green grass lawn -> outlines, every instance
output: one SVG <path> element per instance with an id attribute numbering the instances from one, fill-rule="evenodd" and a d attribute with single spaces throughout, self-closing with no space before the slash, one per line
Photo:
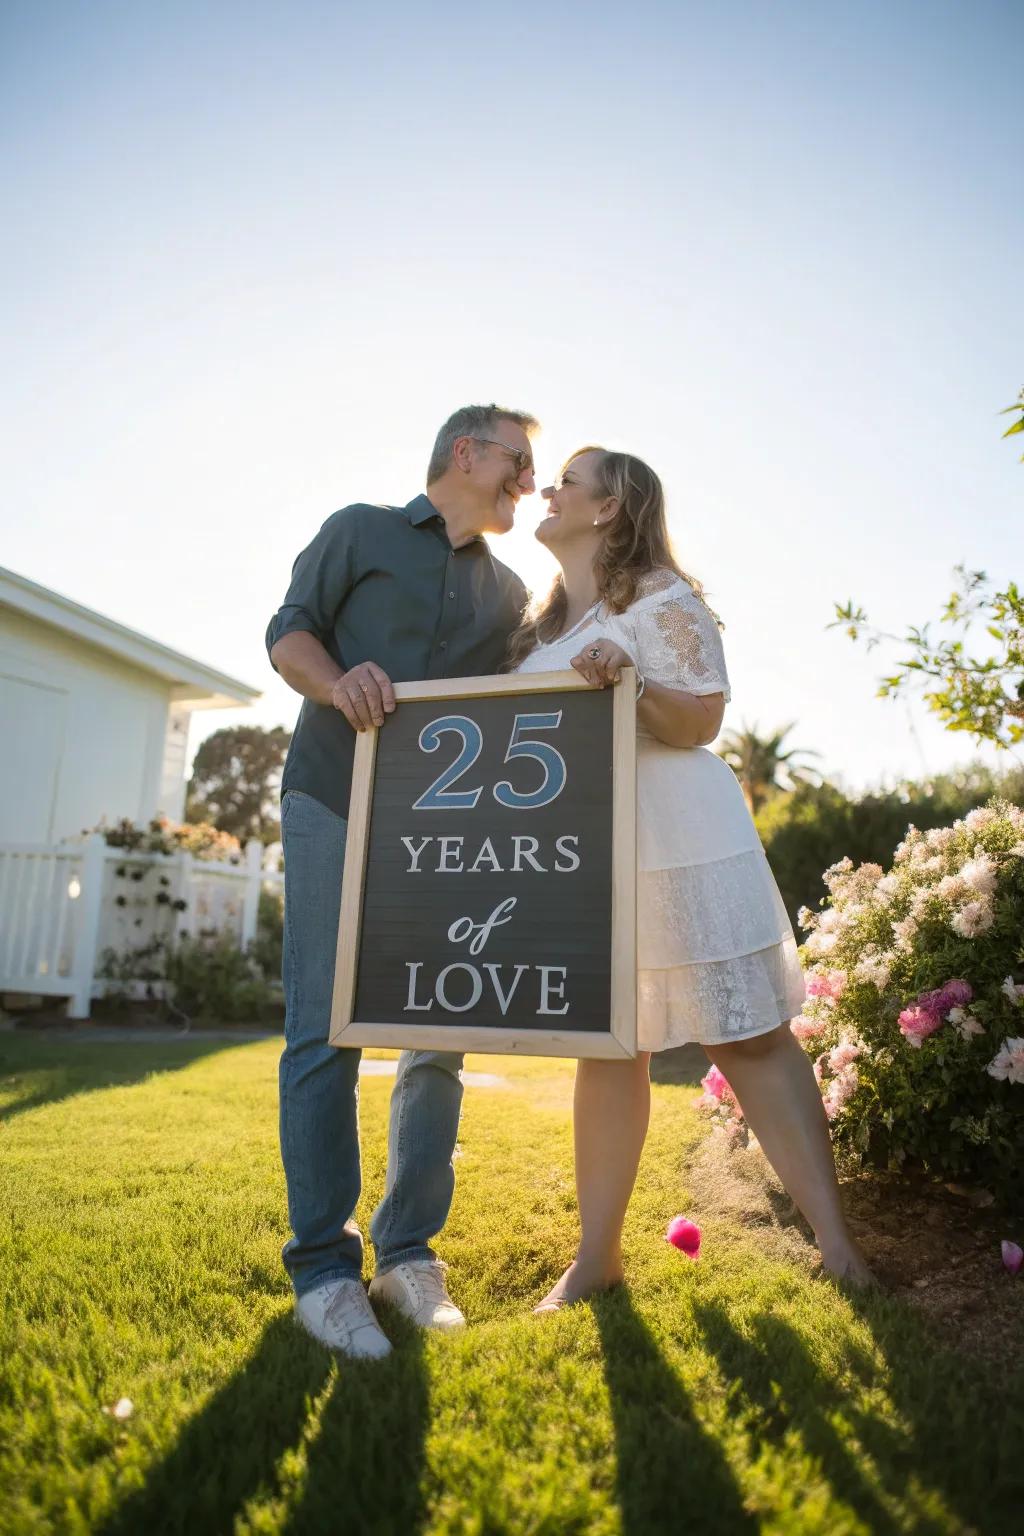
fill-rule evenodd
<path id="1" fill-rule="evenodd" d="M 652 1128 L 627 1229 L 627 1288 L 555 1316 L 533 1319 L 527 1313 L 570 1257 L 575 1229 L 571 1158 L 571 1063 L 474 1058 L 467 1065 L 503 1074 L 505 1087 L 466 1089 L 454 1210 L 439 1247 L 470 1325 L 461 1335 L 424 1337 L 388 1318 L 396 1353 L 384 1363 L 335 1363 L 295 1328 L 279 1253 L 288 1232 L 276 1137 L 276 1041 L 91 1044 L 9 1035 L 0 1037 L 0 1265 L 5 1290 L 0 1338 L 0 1529 L 6 1532 L 201 1533 L 535 1533 L 1004 1531 L 1018 1526 L 1024 1494 L 1024 1389 L 1013 1371 L 1024 1333 L 1002 1322 L 992 1351 L 980 1351 L 893 1297 L 852 1301 L 814 1275 L 814 1254 L 768 1184 L 735 1198 L 735 1174 L 710 1152 L 692 1085 L 656 1086 Z M 388 1078 L 363 1079 L 364 1229 L 383 1184 Z M 705 1248 L 697 1264 L 678 1256 L 660 1237 L 677 1210 L 702 1224 Z M 123 1423 L 102 1410 L 128 1396 L 135 1412 Z"/>

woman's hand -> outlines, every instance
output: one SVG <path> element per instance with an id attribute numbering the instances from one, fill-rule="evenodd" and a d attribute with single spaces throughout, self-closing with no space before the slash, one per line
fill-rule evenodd
<path id="1" fill-rule="evenodd" d="M 633 658 L 621 647 L 606 639 L 594 640 L 570 660 L 570 665 L 580 673 L 590 685 L 602 688 L 616 681 L 622 666 L 634 666 Z"/>

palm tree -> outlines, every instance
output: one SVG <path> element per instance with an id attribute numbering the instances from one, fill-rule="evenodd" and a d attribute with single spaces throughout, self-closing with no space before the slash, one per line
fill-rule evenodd
<path id="1" fill-rule="evenodd" d="M 756 815 L 774 789 L 791 790 L 801 783 L 822 783 L 822 775 L 814 766 L 800 760 L 820 753 L 796 748 L 782 751 L 782 743 L 797 722 L 792 722 L 771 734 L 760 736 L 756 722 L 752 728 L 744 722 L 740 730 L 726 733 L 718 750 L 720 756 L 733 770 L 739 781 L 751 815 Z"/>

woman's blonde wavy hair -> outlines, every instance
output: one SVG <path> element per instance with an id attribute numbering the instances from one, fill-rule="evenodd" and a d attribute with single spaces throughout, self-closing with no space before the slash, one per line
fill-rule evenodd
<path id="1" fill-rule="evenodd" d="M 680 568 L 672 552 L 666 521 L 664 492 L 659 478 L 645 462 L 627 453 L 608 450 L 598 445 L 589 445 L 575 451 L 563 464 L 561 474 L 583 453 L 597 453 L 593 474 L 595 492 L 601 498 L 614 498 L 619 508 L 609 523 L 594 562 L 599 597 L 610 613 L 622 613 L 635 600 L 640 584 L 652 571 L 668 569 L 684 579 L 702 601 L 705 597 L 700 583 Z M 537 645 L 555 639 L 564 626 L 567 604 L 563 575 L 559 572 L 547 596 L 527 609 L 520 625 L 510 637 L 506 670 L 513 670 Z"/>

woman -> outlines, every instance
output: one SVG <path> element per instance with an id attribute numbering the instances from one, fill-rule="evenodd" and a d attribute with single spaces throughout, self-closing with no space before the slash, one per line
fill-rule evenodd
<path id="1" fill-rule="evenodd" d="M 555 486 L 542 491 L 549 508 L 535 535 L 557 557 L 562 569 L 547 600 L 511 637 L 510 666 L 516 671 L 550 671 L 572 666 L 594 687 L 613 683 L 624 664 L 638 669 L 638 1057 L 630 1061 L 580 1060 L 573 1104 L 581 1238 L 576 1258 L 536 1310 L 549 1311 L 622 1281 L 621 1231 L 648 1126 L 650 1053 L 697 1040 L 727 1079 L 768 1159 L 814 1231 L 826 1272 L 866 1284 L 872 1277 L 847 1227 L 841 1205 L 826 1117 L 810 1062 L 787 1026 L 803 1002 L 804 987 L 793 933 L 737 781 L 723 760 L 705 749 L 719 733 L 729 688 L 718 624 L 696 583 L 679 569 L 670 552 L 661 484 L 649 466 L 631 455 L 588 446 L 569 458 Z"/>

